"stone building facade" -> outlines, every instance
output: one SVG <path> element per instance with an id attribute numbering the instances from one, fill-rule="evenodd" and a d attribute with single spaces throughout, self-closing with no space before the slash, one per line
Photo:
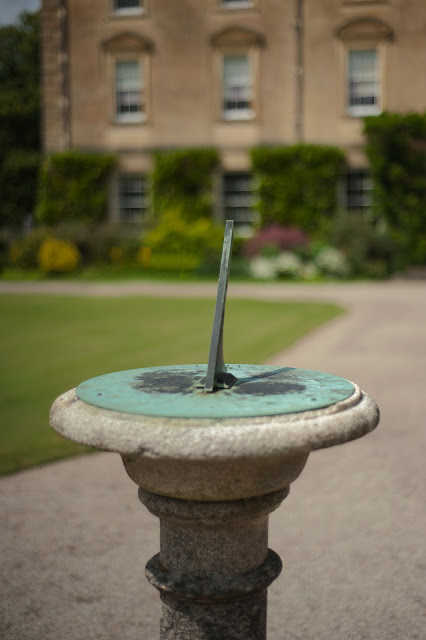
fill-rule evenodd
<path id="1" fill-rule="evenodd" d="M 149 175 L 152 165 L 152 150 L 210 146 L 220 150 L 221 172 L 217 186 L 217 215 L 236 218 L 242 226 L 252 220 L 249 149 L 258 145 L 285 145 L 300 142 L 339 145 L 346 153 L 348 170 L 342 190 L 343 204 L 349 208 L 368 207 L 371 188 L 362 132 L 362 117 L 387 110 L 396 112 L 423 111 L 426 107 L 426 5 L 424 0 L 89 0 L 43 0 L 42 17 L 43 57 L 43 136 L 45 153 L 75 148 L 114 152 L 120 160 L 111 195 L 111 219 L 126 222 L 141 222 L 149 206 Z"/>

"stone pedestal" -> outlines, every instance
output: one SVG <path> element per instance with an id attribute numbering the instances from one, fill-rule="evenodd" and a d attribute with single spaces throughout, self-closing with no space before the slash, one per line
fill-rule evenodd
<path id="1" fill-rule="evenodd" d="M 139 487 L 140 499 L 161 521 L 160 553 L 147 563 L 147 578 L 160 591 L 162 603 L 161 640 L 265 640 L 267 587 L 281 572 L 281 560 L 268 547 L 268 514 L 278 507 L 289 491 L 289 486 L 300 474 L 312 450 L 343 443 L 368 433 L 378 424 L 379 414 L 376 403 L 356 386 L 347 384 L 345 398 L 326 407 L 283 414 L 224 418 L 198 417 L 164 417 L 113 410 L 85 402 L 72 390 L 57 399 L 51 410 L 51 423 L 54 429 L 69 439 L 105 450 L 117 451 L 121 454 L 127 473 Z M 257 378 L 252 378 L 246 384 L 257 385 Z M 104 402 L 102 387 L 96 393 Z M 254 405 L 258 388 L 253 386 Z M 231 393 L 230 404 L 232 410 L 234 400 Z M 311 400 L 317 400 L 319 390 Z"/>
<path id="2" fill-rule="evenodd" d="M 265 496 L 250 499 L 215 503 L 182 501 L 156 495 L 139 488 L 139 497 L 149 510 L 161 519 L 160 553 L 147 562 L 146 573 L 149 581 L 160 591 L 162 603 L 161 624 L 161 638 L 169 640 L 218 640 L 241 639 L 264 640 L 266 636 L 266 609 L 267 587 L 281 572 L 281 561 L 276 553 L 268 548 L 268 516 L 288 494 L 287 488 Z"/>

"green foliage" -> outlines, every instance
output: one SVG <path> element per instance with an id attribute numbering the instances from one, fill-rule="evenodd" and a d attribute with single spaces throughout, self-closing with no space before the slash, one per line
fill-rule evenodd
<path id="1" fill-rule="evenodd" d="M 374 226 L 365 216 L 364 212 L 353 212 L 349 213 L 343 212 L 337 216 L 330 234 L 330 241 L 332 245 L 343 251 L 348 260 L 352 274 L 356 276 L 383 277 L 390 275 L 394 269 L 395 263 L 395 246 L 386 230 L 378 226 Z"/>
<path id="2" fill-rule="evenodd" d="M 13 265 L 25 269 L 36 269 L 38 266 L 38 256 L 41 245 L 48 236 L 48 231 L 43 228 L 38 228 L 20 240 L 12 244 L 10 251 L 10 260 Z"/>
<path id="3" fill-rule="evenodd" d="M 84 265 L 93 264 L 102 264 L 111 263 L 117 265 L 129 264 L 133 262 L 137 251 L 140 245 L 140 234 L 139 230 L 108 223 L 99 224 L 95 226 L 79 221 L 67 221 L 54 226 L 54 237 L 73 243 L 78 248 Z"/>
<path id="4" fill-rule="evenodd" d="M 199 218 L 211 216 L 212 208 L 212 176 L 219 162 L 219 155 L 216 149 L 183 149 L 175 151 L 163 151 L 155 153 L 155 163 L 152 178 L 152 190 L 154 210 L 159 216 L 172 207 L 179 207 L 187 221 L 195 220 Z"/>
<path id="5" fill-rule="evenodd" d="M 66 221 L 78 220 L 87 223 L 98 223 L 104 219 L 107 211 L 108 183 L 111 171 L 115 164 L 115 156 L 75 150 L 69 151 L 53 154 L 46 159 L 41 171 L 39 197 L 37 209 L 37 216 L 40 221 L 49 225 Z"/>
<path id="6" fill-rule="evenodd" d="M 258 207 L 262 226 L 271 223 L 297 227 L 306 233 L 315 234 L 328 230 L 337 205 L 337 183 L 344 160 L 343 152 L 338 147 L 301 144 L 287 147 L 266 147 L 252 149 L 252 163 L 258 187 Z"/>
<path id="7" fill-rule="evenodd" d="M 31 216 L 34 210 L 40 159 L 39 151 L 19 149 L 10 149 L 4 153 L 2 162 L 0 158 L 0 190 L 2 197 L 0 204 L 0 226 L 12 228 L 21 227 L 26 217 Z"/>
<path id="8" fill-rule="evenodd" d="M 370 163 L 374 185 L 374 209 L 378 215 L 383 215 L 388 225 L 391 235 L 399 250 L 400 265 L 409 264 L 426 264 L 426 112 L 423 114 L 406 114 L 384 113 L 380 116 L 366 118 L 364 130 L 367 137 L 367 153 Z"/>
<path id="9" fill-rule="evenodd" d="M 163 215 L 159 223 L 144 239 L 144 244 L 151 248 L 153 257 L 156 253 L 181 254 L 191 255 L 204 260 L 215 260 L 220 254 L 223 241 L 223 228 L 216 226 L 210 218 L 199 218 L 189 224 L 179 210 L 174 208 L 166 211 Z"/>
<path id="10" fill-rule="evenodd" d="M 35 204 L 40 143 L 39 41 L 39 13 L 24 13 L 20 15 L 17 25 L 0 26 L 0 191 L 2 195 L 0 206 L 0 226 L 20 227 L 24 218 L 33 212 Z"/>

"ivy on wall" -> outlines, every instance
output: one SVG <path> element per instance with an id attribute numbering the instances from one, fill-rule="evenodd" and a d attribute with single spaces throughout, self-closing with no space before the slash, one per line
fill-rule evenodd
<path id="1" fill-rule="evenodd" d="M 258 192 L 258 208 L 262 226 L 273 222 L 288 226 L 294 226 L 310 234 L 327 231 L 337 208 L 337 185 L 344 161 L 344 153 L 338 147 L 319 145 L 300 144 L 286 147 L 261 147 L 253 149 L 251 153 L 253 170 Z"/>
<path id="2" fill-rule="evenodd" d="M 87 223 L 96 223 L 105 219 L 107 212 L 109 178 L 116 161 L 115 156 L 75 150 L 71 150 L 50 155 L 44 162 L 41 169 L 38 203 L 36 213 L 38 220 L 43 223 L 49 225 L 78 220 Z"/>
<path id="3" fill-rule="evenodd" d="M 374 187 L 373 192 L 373 201 L 376 214 L 384 216 L 393 239 L 399 249 L 401 267 L 405 264 L 426 264 L 426 114 L 408 114 L 384 113 L 379 116 L 366 118 L 364 129 L 367 140 L 366 152 L 370 162 Z"/>
<path id="4" fill-rule="evenodd" d="M 203 149 L 185 149 L 170 151 L 159 151 L 154 154 L 154 167 L 152 175 L 152 189 L 153 205 L 155 214 L 160 215 L 170 209 L 178 209 L 187 221 L 195 220 L 202 217 L 211 217 L 213 200 L 213 174 L 219 163 L 219 154 L 216 149 L 207 148 Z"/>

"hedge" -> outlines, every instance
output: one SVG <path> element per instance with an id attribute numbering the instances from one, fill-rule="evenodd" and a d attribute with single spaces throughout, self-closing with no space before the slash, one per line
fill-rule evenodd
<path id="1" fill-rule="evenodd" d="M 297 227 L 307 233 L 313 234 L 326 231 L 337 208 L 337 185 L 344 161 L 344 153 L 338 147 L 319 145 L 300 144 L 286 147 L 261 147 L 253 149 L 251 154 L 255 180 L 258 191 L 258 202 L 257 206 L 261 220 L 261 226 L 271 223 Z"/>
<path id="2" fill-rule="evenodd" d="M 82 222 L 97 223 L 106 218 L 108 197 L 108 183 L 111 172 L 115 164 L 115 156 L 75 150 L 71 150 L 50 155 L 43 163 L 41 171 L 38 202 L 36 213 L 38 220 L 43 223 L 49 225 L 77 220 Z"/>
<path id="3" fill-rule="evenodd" d="M 364 132 L 367 137 L 366 151 L 370 163 L 374 187 L 373 192 L 373 206 L 377 215 L 385 218 L 393 239 L 399 248 L 401 266 L 408 264 L 426 264 L 426 113 L 422 114 L 408 114 L 384 113 L 376 117 L 365 118 Z"/>
<path id="4" fill-rule="evenodd" d="M 154 155 L 154 167 L 152 175 L 152 191 L 154 214 L 159 215 L 170 209 L 179 209 L 188 221 L 211 216 L 213 199 L 213 174 L 219 163 L 219 152 L 215 149 L 206 148 L 204 149 L 186 149 L 170 151 L 157 151 Z"/>

